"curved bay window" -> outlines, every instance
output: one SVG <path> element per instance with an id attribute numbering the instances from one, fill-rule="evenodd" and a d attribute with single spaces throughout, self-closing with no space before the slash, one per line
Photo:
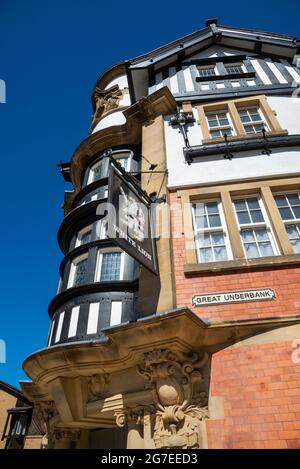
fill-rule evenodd
<path id="1" fill-rule="evenodd" d="M 124 261 L 124 253 L 118 249 L 108 249 L 106 250 L 99 250 L 98 255 L 96 272 L 95 277 L 95 281 L 99 282 L 106 281 L 117 281 L 123 279 Z"/>
<path id="2" fill-rule="evenodd" d="M 112 156 L 122 167 L 125 171 L 130 171 L 130 165 L 132 157 L 132 152 L 128 150 L 124 150 L 126 151 L 119 151 L 113 152 Z"/>
<path id="3" fill-rule="evenodd" d="M 68 286 L 68 288 L 75 286 L 78 286 L 83 284 L 86 283 L 87 275 L 87 266 L 88 256 L 89 255 L 85 254 L 83 255 L 78 257 L 72 261 L 69 277 Z"/>
<path id="4" fill-rule="evenodd" d="M 104 164 L 103 156 L 101 156 L 100 159 L 91 165 L 88 171 L 87 185 L 106 177 L 107 177 L 107 165 Z M 132 156 L 133 158 L 133 152 L 130 150 L 123 149 L 125 150 L 118 150 L 112 151 L 111 156 L 114 159 L 120 164 L 125 171 L 130 171 Z"/>
<path id="5" fill-rule="evenodd" d="M 92 239 L 92 233 L 93 225 L 90 225 L 86 227 L 79 231 L 77 237 L 75 247 L 77 247 L 90 242 Z"/>
<path id="6" fill-rule="evenodd" d="M 89 173 L 88 181 L 87 184 L 89 184 L 98 180 L 104 177 L 103 172 L 103 167 L 102 160 L 98 161 L 98 162 L 91 166 Z"/>

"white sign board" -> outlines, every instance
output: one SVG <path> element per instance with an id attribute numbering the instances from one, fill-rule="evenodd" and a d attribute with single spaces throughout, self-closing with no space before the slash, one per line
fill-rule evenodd
<path id="1" fill-rule="evenodd" d="M 271 300 L 275 299 L 276 295 L 274 290 L 269 288 L 261 289 L 241 291 L 234 291 L 220 292 L 208 294 L 200 295 L 194 295 L 192 299 L 193 306 L 205 306 L 221 304 L 234 303 Z"/>

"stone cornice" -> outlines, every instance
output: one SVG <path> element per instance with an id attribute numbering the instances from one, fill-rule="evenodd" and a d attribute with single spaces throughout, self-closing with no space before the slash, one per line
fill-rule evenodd
<path id="1" fill-rule="evenodd" d="M 108 341 L 71 344 L 43 349 L 28 357 L 23 364 L 24 371 L 29 375 L 36 385 L 46 384 L 58 376 L 71 377 L 79 376 L 83 373 L 91 375 L 99 373 L 99 364 L 101 364 L 101 373 L 114 373 L 135 366 L 140 359 L 141 354 L 151 351 L 155 347 L 167 347 L 184 352 L 195 350 L 213 353 L 246 338 L 278 328 L 294 325 L 300 323 L 300 316 L 250 319 L 235 321 L 229 321 L 207 324 L 189 309 L 185 308 L 158 315 L 147 317 L 133 323 L 124 324 L 103 330 Z"/>
<path id="2" fill-rule="evenodd" d="M 71 161 L 71 179 L 75 187 L 77 193 L 81 187 L 81 178 L 82 172 L 86 169 L 88 160 L 96 153 L 112 146 L 127 144 L 139 144 L 141 141 L 141 131 L 142 125 L 154 119 L 160 115 L 165 115 L 170 114 L 176 111 L 176 102 L 171 93 L 167 87 L 164 87 L 149 96 L 142 98 L 134 104 L 126 109 L 123 113 L 126 119 L 126 124 L 119 126 L 113 126 L 101 130 L 90 135 L 78 146 L 73 155 Z"/>

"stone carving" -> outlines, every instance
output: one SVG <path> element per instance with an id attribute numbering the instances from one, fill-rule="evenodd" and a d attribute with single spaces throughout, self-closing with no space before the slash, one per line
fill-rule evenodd
<path id="1" fill-rule="evenodd" d="M 35 404 L 35 407 L 41 420 L 42 420 L 46 423 L 55 415 L 56 411 L 54 401 L 48 401 L 40 401 Z"/>
<path id="2" fill-rule="evenodd" d="M 189 354 L 165 349 L 152 351 L 144 354 L 143 364 L 138 367 L 139 373 L 143 375 L 147 382 L 146 386 L 152 390 L 154 402 L 156 406 L 156 414 L 154 432 L 154 441 L 157 448 L 201 448 L 201 421 L 208 417 L 208 399 L 206 389 L 208 385 L 201 371 L 209 361 L 209 357 L 206 352 L 202 354 L 194 353 Z"/>
<path id="3" fill-rule="evenodd" d="M 55 428 L 53 431 L 53 436 L 55 440 L 66 439 L 71 440 L 69 441 L 76 442 L 80 437 L 80 433 L 82 432 L 78 429 L 68 428 Z"/>
<path id="4" fill-rule="evenodd" d="M 109 381 L 109 375 L 107 374 L 104 374 L 100 375 L 95 375 L 91 376 L 88 382 L 88 402 L 97 400 L 101 398 L 106 385 Z"/>
<path id="5" fill-rule="evenodd" d="M 102 91 L 99 87 L 96 87 L 92 97 L 92 100 L 94 109 L 94 113 L 92 119 L 92 128 L 96 124 L 103 115 L 108 112 L 119 107 L 120 99 L 122 95 L 122 91 L 120 90 L 118 85 L 115 85 L 110 88 Z"/>
<path id="6" fill-rule="evenodd" d="M 133 408 L 126 408 L 119 410 L 115 411 L 116 423 L 118 427 L 123 427 L 127 424 L 130 423 L 134 423 L 137 425 L 143 425 L 143 417 L 144 411 L 142 406 L 137 406 Z"/>
<path id="7" fill-rule="evenodd" d="M 53 433 L 51 430 L 50 425 L 50 421 L 54 416 L 57 412 L 54 401 L 53 401 L 47 400 L 49 401 L 40 401 L 35 403 L 35 408 L 40 419 L 44 422 L 46 431 L 46 436 L 48 444 L 47 445 L 48 448 L 52 448 L 54 442 L 53 437 Z"/>

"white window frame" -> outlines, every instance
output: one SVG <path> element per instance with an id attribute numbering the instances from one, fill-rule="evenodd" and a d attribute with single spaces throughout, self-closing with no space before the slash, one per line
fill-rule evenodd
<path id="1" fill-rule="evenodd" d="M 265 228 L 269 236 L 270 243 L 272 247 L 274 256 L 281 254 L 278 245 L 276 241 L 274 232 L 268 215 L 260 194 L 256 193 L 252 194 L 248 194 L 246 195 L 242 194 L 232 197 L 232 205 L 239 231 L 240 237 L 246 259 L 247 257 L 246 251 L 242 237 L 241 232 L 244 229 L 252 229 Z M 265 221 L 261 222 L 240 224 L 234 203 L 235 200 L 243 199 L 244 200 L 253 198 L 257 198 L 260 209 L 262 214 Z M 263 258 L 268 256 L 260 256 L 257 258 Z M 255 238 L 255 242 L 257 243 L 255 232 L 254 234 Z"/>
<path id="2" fill-rule="evenodd" d="M 255 106 L 250 106 L 244 105 L 246 106 L 237 107 L 238 114 L 244 129 L 245 133 L 248 135 L 256 135 L 254 134 L 262 132 L 261 131 L 252 133 L 254 132 L 249 133 L 247 132 L 245 127 L 253 125 L 253 126 L 263 124 L 264 127 L 266 131 L 270 131 L 270 128 L 268 124 L 264 114 L 261 110 L 259 105 Z M 261 121 L 255 121 L 245 122 L 247 123 L 242 122 L 239 112 L 247 110 L 248 111 L 252 109 L 256 109 L 261 118 Z"/>
<path id="3" fill-rule="evenodd" d="M 94 281 L 97 282 L 101 282 L 100 278 L 101 274 L 102 264 L 103 254 L 108 253 L 121 253 L 120 268 L 120 276 L 118 280 L 116 281 L 123 280 L 124 274 L 124 251 L 118 248 L 111 247 L 102 249 L 104 248 L 98 250 L 96 265 Z"/>
<path id="4" fill-rule="evenodd" d="M 83 235 L 89 231 L 93 231 L 93 224 L 92 224 L 85 227 L 78 232 L 77 235 L 76 239 L 75 248 L 76 248 L 82 245 L 81 243 L 81 239 Z"/>
<path id="5" fill-rule="evenodd" d="M 247 70 L 244 63 L 242 62 L 234 62 L 232 63 L 224 63 L 224 66 L 226 70 L 228 76 L 232 75 L 234 75 L 227 72 L 227 67 L 240 67 L 242 69 L 242 73 L 247 73 Z M 234 72 L 237 73 L 241 73 L 239 72 Z"/>
<path id="6" fill-rule="evenodd" d="M 93 181 L 94 183 L 94 172 L 97 167 L 102 165 L 102 157 L 101 159 L 93 164 L 89 169 L 89 174 L 88 178 L 87 185 L 92 183 Z"/>
<path id="7" fill-rule="evenodd" d="M 122 150 L 117 150 L 112 152 L 112 157 L 116 159 L 116 160 L 125 158 L 125 154 L 128 154 L 127 161 L 127 166 L 125 170 L 127 172 L 129 172 L 131 168 L 131 165 L 133 154 L 132 150 L 124 149 Z"/>
<path id="8" fill-rule="evenodd" d="M 75 273 L 77 264 L 83 260 L 88 259 L 88 253 L 86 253 L 79 256 L 72 260 L 71 265 L 68 282 L 67 287 L 67 288 L 71 288 L 74 284 Z"/>
<path id="9" fill-rule="evenodd" d="M 205 116 L 210 136 L 211 139 L 214 140 L 218 138 L 225 138 L 221 136 L 215 137 L 211 136 L 211 131 L 215 131 L 222 130 L 230 128 L 231 130 L 231 135 L 227 135 L 230 137 L 231 136 L 235 136 L 236 134 L 234 124 L 231 118 L 230 113 L 228 108 L 224 108 L 216 111 L 211 111 L 205 112 Z M 209 116 L 215 116 L 219 114 L 225 114 L 229 123 L 229 125 L 210 127 L 210 125 L 208 119 Z M 219 121 L 219 116 L 217 120 Z"/>
<path id="10" fill-rule="evenodd" d="M 300 218 L 295 218 L 288 220 L 283 220 L 280 213 L 279 208 L 276 203 L 275 198 L 275 196 L 285 196 L 289 194 L 297 194 L 300 199 L 300 190 L 294 189 L 296 190 L 291 190 L 276 192 L 273 193 L 274 201 L 278 209 L 281 220 L 285 227 L 287 226 L 285 225 L 300 225 Z M 289 202 L 287 199 L 288 205 L 288 206 L 294 215 L 292 207 L 291 207 Z M 290 238 L 289 241 L 291 241 Z M 287 235 L 288 237 L 288 232 Z"/>
<path id="11" fill-rule="evenodd" d="M 197 255 L 198 263 L 202 264 L 206 262 L 201 261 L 200 254 L 200 249 L 198 235 L 208 233 L 214 232 L 212 233 L 222 232 L 224 239 L 225 246 L 227 254 L 227 260 L 232 260 L 233 256 L 229 237 L 228 230 L 224 213 L 221 200 L 218 198 L 212 198 L 214 199 L 193 200 L 191 203 L 193 226 Z M 194 204 L 204 203 L 203 204 L 211 202 L 217 202 L 219 214 L 221 222 L 221 226 L 217 227 L 210 227 L 197 229 L 196 224 Z M 226 262 L 226 260 L 222 261 L 215 260 L 211 261 L 212 262 Z"/>
<path id="12" fill-rule="evenodd" d="M 200 66 L 197 67 L 199 77 L 204 78 L 210 79 L 211 78 L 214 76 L 218 76 L 219 74 L 219 72 L 217 66 L 214 64 L 210 65 L 206 65 Z M 206 70 L 209 69 L 214 70 L 214 74 L 213 75 L 209 75 L 205 76 L 206 75 L 201 75 L 200 70 Z"/>

